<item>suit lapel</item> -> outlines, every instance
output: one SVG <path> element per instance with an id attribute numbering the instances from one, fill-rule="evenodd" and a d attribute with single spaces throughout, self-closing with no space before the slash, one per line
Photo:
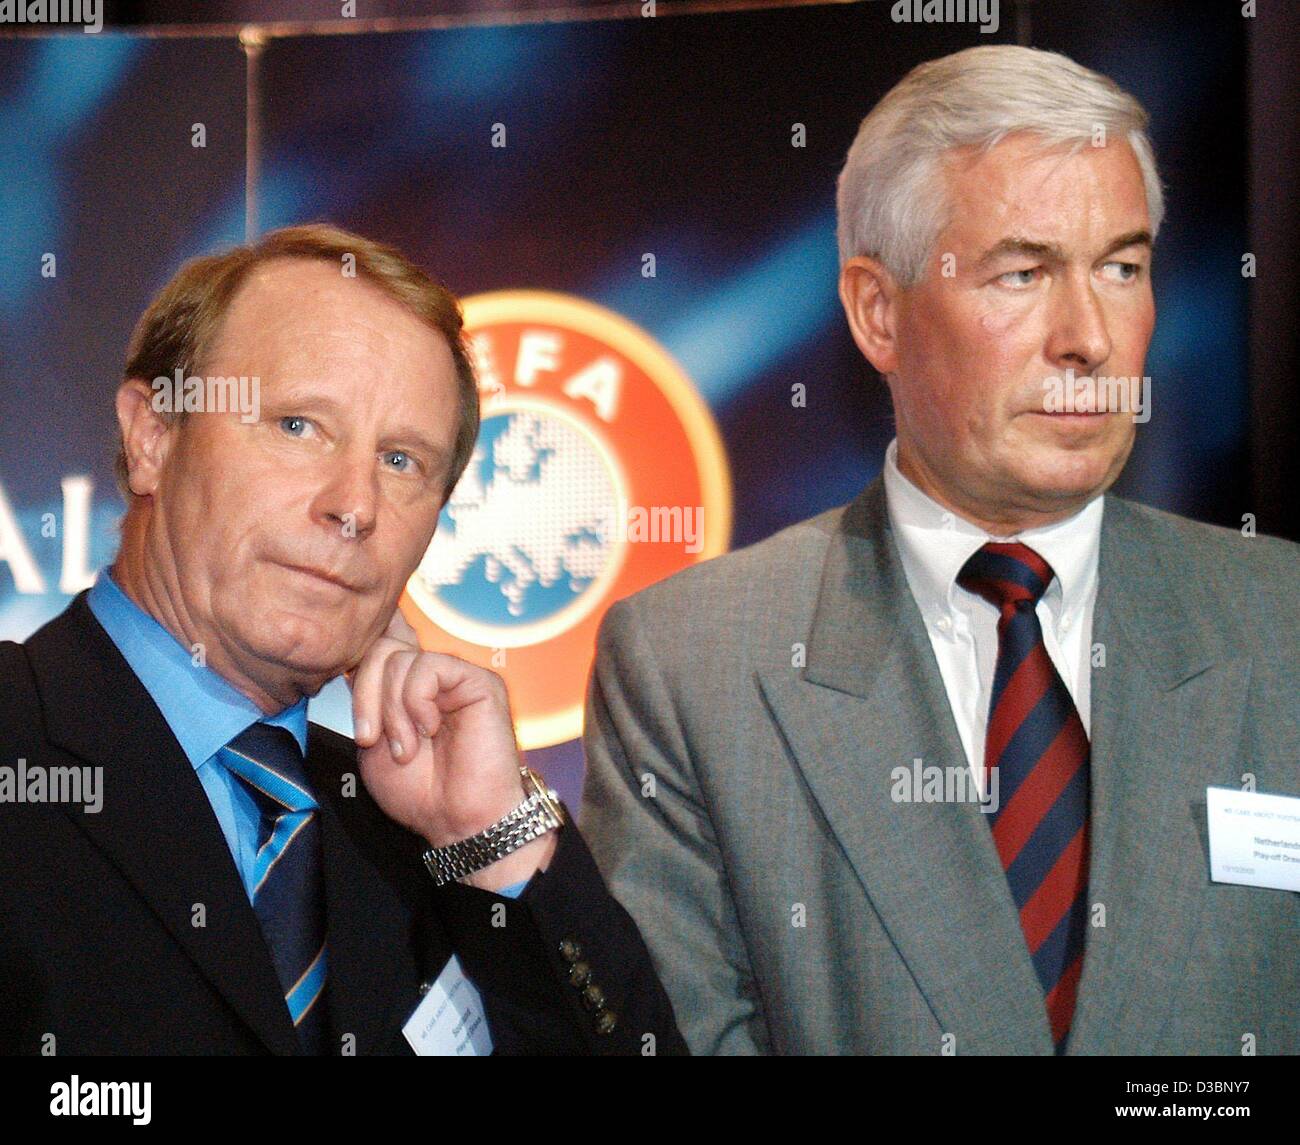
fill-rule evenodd
<path id="1" fill-rule="evenodd" d="M 88 608 L 84 591 L 64 614 L 36 633 L 26 645 L 43 703 L 49 742 L 103 770 L 103 808 L 96 815 L 65 805 L 73 821 L 135 887 L 165 927 L 213 985 L 274 1054 L 296 1054 L 299 1047 L 260 929 L 223 835 L 200 782 L 158 708 Z"/>
<path id="2" fill-rule="evenodd" d="M 1092 852 L 1089 893 L 1092 904 L 1106 908 L 1105 927 L 1091 926 L 1070 1045 L 1071 1053 L 1115 1053 L 1116 1031 L 1122 1031 L 1124 1053 L 1152 1053 L 1173 1001 L 1170 992 L 1149 989 L 1150 966 L 1160 966 L 1162 977 L 1176 981 L 1198 928 L 1209 858 L 1180 843 L 1190 833 L 1204 840 L 1206 784 L 1235 784 L 1251 666 L 1249 657 L 1215 660 L 1196 639 L 1197 624 L 1179 602 L 1177 574 L 1162 567 L 1148 525 L 1120 499 L 1106 498 L 1092 644 L 1104 650 L 1105 665 L 1092 670 Z"/>
<path id="3" fill-rule="evenodd" d="M 877 480 L 847 509 L 826 557 L 804 675 L 769 671 L 760 674 L 763 690 L 793 755 L 865 891 L 943 1031 L 955 1034 L 957 1052 L 1052 1053 L 1045 1009 L 1004 873 L 993 847 L 987 818 L 973 802 L 895 802 L 891 796 L 894 768 L 909 769 L 918 756 L 925 765 L 967 767 L 936 662 L 889 533 L 882 482 Z"/>

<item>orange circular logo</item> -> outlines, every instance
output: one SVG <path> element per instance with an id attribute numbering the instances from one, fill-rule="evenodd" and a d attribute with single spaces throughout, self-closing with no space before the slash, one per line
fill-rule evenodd
<path id="1" fill-rule="evenodd" d="M 529 750 L 577 739 L 581 732 L 585 694 L 599 622 L 610 603 L 728 548 L 731 525 L 731 480 L 722 443 L 709 410 L 682 369 L 645 331 L 613 312 L 577 297 L 549 292 L 507 290 L 464 299 L 465 326 L 479 377 L 482 425 L 473 457 L 440 516 L 438 529 L 403 598 L 403 611 L 420 636 L 421 644 L 493 669 L 508 683 L 520 747 Z"/>

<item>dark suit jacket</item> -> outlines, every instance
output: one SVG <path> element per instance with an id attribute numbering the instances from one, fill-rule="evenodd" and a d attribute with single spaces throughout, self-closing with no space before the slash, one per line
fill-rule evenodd
<path id="1" fill-rule="evenodd" d="M 103 810 L 88 815 L 81 804 L 0 803 L 0 1053 L 39 1053 L 52 1035 L 57 1054 L 296 1054 L 299 1048 L 272 964 L 231 854 L 201 784 L 157 707 L 91 612 L 84 593 L 23 645 L 0 642 L 0 767 L 102 767 Z M 497 1053 L 643 1053 L 648 1033 L 658 1054 L 684 1051 L 671 1010 L 633 921 L 609 895 L 576 828 L 565 826 L 552 864 L 517 901 L 459 885 L 436 889 L 420 859 L 423 841 L 386 819 L 357 777 L 354 796 L 343 796 L 341 776 L 357 772 L 353 741 L 311 724 L 306 761 L 321 807 L 330 960 L 329 1019 L 337 1046 L 350 1033 L 357 1054 L 410 1054 L 401 1027 L 454 951 L 482 995 Z M 575 941 L 618 1021 L 612 1033 L 601 1035 L 558 949 L 563 939 Z"/>

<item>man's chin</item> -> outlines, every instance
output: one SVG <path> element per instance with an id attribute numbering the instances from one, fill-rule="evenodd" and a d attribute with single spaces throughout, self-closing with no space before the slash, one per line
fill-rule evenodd
<path id="1" fill-rule="evenodd" d="M 300 652 L 285 653 L 273 649 L 263 650 L 259 657 L 262 663 L 281 672 L 286 678 L 292 680 L 296 690 L 307 696 L 314 695 L 333 679 L 344 674 L 350 666 L 349 662 L 334 656 L 305 655 Z"/>
<path id="2" fill-rule="evenodd" d="M 315 691 L 335 677 L 343 674 L 362 654 L 349 647 L 340 647 L 337 631 L 323 631 L 311 626 L 293 624 L 276 631 L 269 625 L 244 642 L 246 650 L 263 664 L 279 667 L 304 685 L 314 682 Z"/>
<path id="3" fill-rule="evenodd" d="M 1113 455 L 1108 451 L 1106 455 L 1099 457 L 1081 453 L 1053 453 L 1041 459 L 1038 463 L 1023 468 L 1018 475 L 1020 485 L 1047 511 L 1068 509 L 1082 506 L 1107 490 L 1114 482 L 1122 466 L 1116 464 Z"/>

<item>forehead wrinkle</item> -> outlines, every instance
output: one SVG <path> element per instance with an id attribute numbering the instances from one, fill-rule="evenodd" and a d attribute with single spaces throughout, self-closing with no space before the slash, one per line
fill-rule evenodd
<path id="1" fill-rule="evenodd" d="M 981 268 L 998 256 L 1018 252 L 1067 261 L 1070 256 L 1064 244 L 1033 234 L 1039 224 L 1064 215 L 1063 222 L 1082 214 L 1090 231 L 1104 225 L 1114 226 L 1117 209 L 1126 209 L 1130 191 L 1142 218 L 1135 214 L 1129 226 L 1106 249 L 1106 253 L 1150 238 L 1145 216 L 1146 199 L 1140 169 L 1130 147 L 1111 144 L 1106 168 L 1088 161 L 1089 151 L 1060 152 L 1031 149 L 1026 153 L 993 150 L 977 154 L 953 155 L 945 166 L 956 221 L 979 227 L 981 223 L 1004 224 L 1009 232 L 988 245 L 975 264 Z M 1016 174 L 1035 164 L 1048 181 L 1073 160 L 1079 172 L 1066 183 L 1058 181 L 1050 196 L 1027 193 L 1030 188 L 1044 189 L 1044 180 L 1019 178 Z M 1085 199 L 1079 210 L 1062 211 L 1062 196 Z M 979 164 L 992 162 L 982 179 Z M 1132 236 L 1133 242 L 1116 243 L 1122 236 Z M 1116 202 L 1120 196 L 1126 201 L 1122 206 Z"/>
<path id="2" fill-rule="evenodd" d="M 275 260 L 255 269 L 234 295 L 213 335 L 209 357 L 232 352 L 231 333 L 237 350 L 264 349 L 267 342 L 289 330 L 288 345 L 311 356 L 322 338 L 350 345 L 358 332 L 364 331 L 375 347 L 389 343 L 403 330 L 426 329 L 422 323 L 376 285 L 362 278 L 344 279 L 332 264 L 313 260 L 288 258 Z M 292 332 L 299 325 L 311 334 L 310 341 Z M 375 314 L 376 307 L 386 312 L 380 317 Z"/>

